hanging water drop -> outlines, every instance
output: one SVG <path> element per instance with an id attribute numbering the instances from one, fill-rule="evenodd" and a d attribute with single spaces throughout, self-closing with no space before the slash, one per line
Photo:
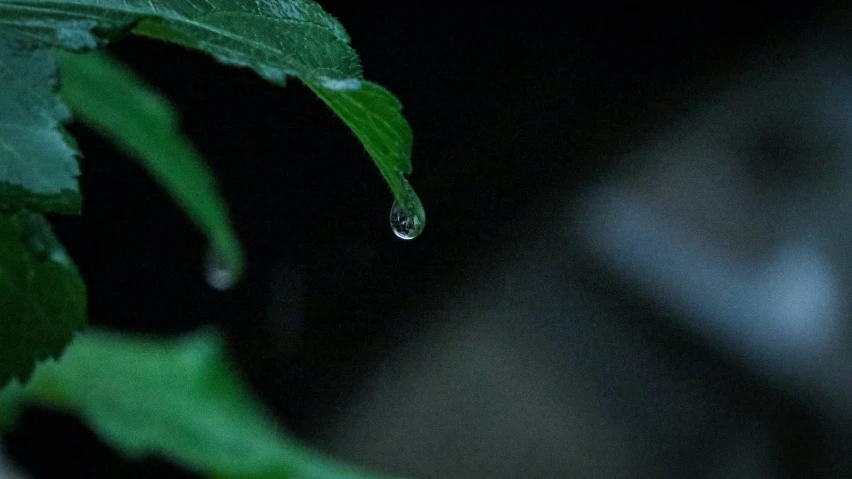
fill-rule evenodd
<path id="1" fill-rule="evenodd" d="M 414 191 L 405 179 L 403 179 L 405 188 L 404 204 L 394 200 L 390 213 L 390 224 L 393 231 L 397 237 L 407 240 L 413 239 L 420 235 L 425 227 L 425 211 L 419 199 Z"/>
<path id="2" fill-rule="evenodd" d="M 212 246 L 208 251 L 205 262 L 205 279 L 209 286 L 219 291 L 224 291 L 230 289 L 234 284 L 236 279 L 234 270 L 224 261 L 222 257 Z"/>

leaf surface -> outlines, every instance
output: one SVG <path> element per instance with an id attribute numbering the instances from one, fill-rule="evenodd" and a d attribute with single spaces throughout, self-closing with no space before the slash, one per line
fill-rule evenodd
<path id="1" fill-rule="evenodd" d="M 210 53 L 223 63 L 252 68 L 264 78 L 283 85 L 287 76 L 295 76 L 306 82 L 344 121 L 362 142 L 388 183 L 398 202 L 406 208 L 412 202 L 403 176 L 411 171 L 411 130 L 401 113 L 399 101 L 382 87 L 364 80 L 356 53 L 349 45 L 349 38 L 341 25 L 311 0 L 67 0 L 60 2 L 29 0 L 0 0 L 0 27 L 46 44 L 76 50 L 95 47 L 102 41 L 132 28 L 135 33 L 177 43 Z"/>
<path id="2" fill-rule="evenodd" d="M 0 209 L 11 211 L 24 207 L 34 210 L 79 213 L 80 205 L 77 177 L 79 173 L 74 145 L 61 129 L 61 123 L 69 119 L 69 112 L 57 95 L 58 84 L 55 60 L 49 51 L 38 47 L 25 39 L 0 32 Z"/>
<path id="3" fill-rule="evenodd" d="M 230 221 L 225 203 L 219 193 L 213 175 L 192 145 L 179 131 L 176 114 L 167 100 L 147 85 L 123 65 L 103 54 L 94 53 L 84 55 L 60 52 L 58 56 L 63 82 L 61 94 L 78 119 L 107 136 L 126 152 L 138 160 L 184 209 L 188 215 L 208 237 L 216 255 L 236 279 L 243 269 L 244 255 Z"/>
<path id="4" fill-rule="evenodd" d="M 76 332 L 85 326 L 86 318 L 85 286 L 75 267 L 51 231 L 45 219 L 39 214 L 22 211 L 13 215 L 0 213 L 0 385 L 6 384 L 11 378 L 27 379 L 36 362 L 59 354 Z"/>
<path id="5" fill-rule="evenodd" d="M 132 457 L 154 454 L 167 457 L 191 469 L 212 477 L 228 478 L 368 479 L 377 477 L 329 459 L 301 443 L 279 428 L 248 391 L 225 356 L 222 342 L 217 334 L 207 331 L 177 339 L 161 340 L 90 331 L 78 336 L 58 362 L 41 364 L 28 385 L 13 384 L 0 394 L 0 417 L 7 416 L 22 400 L 76 414 L 121 452 Z"/>

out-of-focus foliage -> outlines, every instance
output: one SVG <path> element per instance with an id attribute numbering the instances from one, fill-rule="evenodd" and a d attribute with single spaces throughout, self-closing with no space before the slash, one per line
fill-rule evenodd
<path id="1" fill-rule="evenodd" d="M 134 337 L 98 331 L 81 333 L 67 349 L 60 360 L 39 365 L 30 382 L 24 386 L 14 382 L 0 394 L 0 418 L 12 419 L 17 408 L 27 402 L 76 414 L 118 450 L 128 456 L 135 457 L 154 454 L 171 459 L 191 469 L 212 477 L 229 478 L 367 479 L 377 477 L 336 462 L 301 444 L 278 427 L 246 389 L 225 355 L 222 342 L 215 332 L 207 331 L 176 339 L 164 340 Z"/>
<path id="2" fill-rule="evenodd" d="M 140 161 L 185 210 L 187 214 L 208 236 L 217 255 L 235 276 L 239 276 L 243 268 L 243 254 L 236 235 L 232 229 L 224 201 L 217 190 L 214 177 L 190 142 L 178 130 L 176 113 L 165 99 L 123 65 L 103 54 L 80 55 L 60 52 L 58 56 L 62 80 L 61 97 L 73 111 L 76 118 L 111 138 L 115 143 Z"/>
<path id="3" fill-rule="evenodd" d="M 46 220 L 40 214 L 21 211 L 16 214 L 0 213 L 0 380 L 2 385 L 14 377 L 24 380 L 29 377 L 36 362 L 59 354 L 76 331 L 84 327 L 86 320 L 85 286 L 74 265 L 52 233 Z"/>

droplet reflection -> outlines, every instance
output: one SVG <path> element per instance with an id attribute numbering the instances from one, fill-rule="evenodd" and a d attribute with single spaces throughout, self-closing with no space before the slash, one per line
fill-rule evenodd
<path id="1" fill-rule="evenodd" d="M 405 195 L 403 205 L 398 201 L 394 202 L 390 212 L 390 224 L 393 231 L 399 238 L 407 240 L 413 239 L 420 235 L 425 227 L 426 220 L 425 215 L 425 211 L 418 197 L 407 181 L 403 179 L 405 187 Z"/>

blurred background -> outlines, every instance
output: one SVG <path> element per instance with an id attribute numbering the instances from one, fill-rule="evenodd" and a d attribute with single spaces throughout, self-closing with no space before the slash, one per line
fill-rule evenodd
<path id="1" fill-rule="evenodd" d="M 93 133 L 72 126 L 84 152 L 82 185 L 85 202 L 82 218 L 56 218 L 57 228 L 88 282 L 92 325 L 170 336 L 212 323 L 224 328 L 245 378 L 281 422 L 301 438 L 340 458 L 390 474 L 415 478 L 622 478 L 643 477 L 750 478 L 851 477 L 852 468 L 852 9 L 826 1 L 766 9 L 703 3 L 627 9 L 601 4 L 574 7 L 536 0 L 510 8 L 491 3 L 323 0 L 321 4 L 347 27 L 369 78 L 398 94 L 415 133 L 412 183 L 426 206 L 428 225 L 422 236 L 408 243 L 394 237 L 387 222 L 392 197 L 364 150 L 332 112 L 294 79 L 285 90 L 265 83 L 249 71 L 225 67 L 200 54 L 134 37 L 111 48 L 168 96 L 183 113 L 183 127 L 216 172 L 249 256 L 248 277 L 229 292 L 216 292 L 204 282 L 205 241 L 145 172 Z M 2 448 L 24 477 L 195 477 L 161 460 L 125 462 L 72 417 L 30 409 Z"/>

